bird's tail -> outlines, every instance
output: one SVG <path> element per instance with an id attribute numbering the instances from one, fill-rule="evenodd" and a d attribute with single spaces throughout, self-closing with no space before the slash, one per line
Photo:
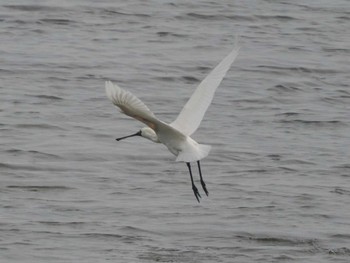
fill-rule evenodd
<path id="1" fill-rule="evenodd" d="M 180 152 L 176 159 L 176 162 L 181 162 L 179 161 L 186 162 L 194 162 L 202 159 L 206 157 L 209 153 L 211 149 L 211 147 L 210 145 L 198 144 L 197 147 L 186 150 Z"/>

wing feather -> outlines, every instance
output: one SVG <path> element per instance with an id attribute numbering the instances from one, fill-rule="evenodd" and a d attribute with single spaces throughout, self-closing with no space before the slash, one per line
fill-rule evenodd
<path id="1" fill-rule="evenodd" d="M 139 99 L 131 93 L 122 89 L 118 85 L 114 84 L 110 81 L 105 81 L 105 85 L 107 97 L 111 100 L 114 105 L 120 108 L 121 112 L 142 122 L 154 130 L 155 130 L 156 122 L 158 122 L 157 118 L 147 106 Z"/>
<path id="2" fill-rule="evenodd" d="M 143 102 L 131 93 L 119 87 L 118 85 L 114 84 L 110 81 L 106 81 L 105 84 L 107 97 L 111 100 L 114 105 L 120 108 L 123 113 L 140 121 L 144 123 L 155 131 L 160 141 L 167 145 L 167 142 L 175 138 L 175 140 L 184 140 L 187 138 L 183 134 L 176 129 L 158 119 Z"/>
<path id="3" fill-rule="evenodd" d="M 217 88 L 220 84 L 227 72 L 237 56 L 238 55 L 239 47 L 236 45 L 234 49 L 213 69 L 210 73 L 199 85 L 180 113 L 175 121 L 170 124 L 171 126 L 180 131 L 184 134 L 189 136 L 195 132 L 199 126 L 203 118 L 205 113 L 212 101 L 215 92 Z"/>

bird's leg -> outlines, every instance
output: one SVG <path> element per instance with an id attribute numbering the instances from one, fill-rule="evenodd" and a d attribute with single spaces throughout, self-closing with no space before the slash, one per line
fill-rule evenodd
<path id="1" fill-rule="evenodd" d="M 192 189 L 196 198 L 198 202 L 200 202 L 199 198 L 201 198 L 201 197 L 197 188 L 194 183 L 193 177 L 192 175 L 191 166 L 189 162 L 186 162 L 188 168 L 190 173 L 191 181 L 192 185 Z"/>
<path id="2" fill-rule="evenodd" d="M 201 171 L 200 163 L 199 159 L 197 162 L 200 176 L 200 180 L 202 187 L 208 197 L 209 193 L 206 187 L 206 185 L 203 179 Z"/>

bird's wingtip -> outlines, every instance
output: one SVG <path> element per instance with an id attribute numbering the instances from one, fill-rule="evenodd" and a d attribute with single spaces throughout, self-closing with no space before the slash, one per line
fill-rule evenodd
<path id="1" fill-rule="evenodd" d="M 127 92 L 121 89 L 118 85 L 113 83 L 112 81 L 108 80 L 106 81 L 105 82 L 105 89 L 107 97 L 115 104 L 118 97 L 119 97 L 123 94 L 126 94 Z"/>
<path id="2" fill-rule="evenodd" d="M 112 85 L 113 87 L 113 83 L 109 80 L 106 80 L 105 83 L 105 87 L 106 89 L 111 87 Z"/>
<path id="3" fill-rule="evenodd" d="M 241 45 L 240 37 L 239 35 L 235 35 L 234 40 L 233 47 L 233 51 L 238 52 L 242 46 Z"/>
<path id="4" fill-rule="evenodd" d="M 105 89 L 107 97 L 111 100 L 113 100 L 114 94 L 115 94 L 114 87 L 113 83 L 111 81 L 107 80 L 106 82 L 105 80 Z"/>

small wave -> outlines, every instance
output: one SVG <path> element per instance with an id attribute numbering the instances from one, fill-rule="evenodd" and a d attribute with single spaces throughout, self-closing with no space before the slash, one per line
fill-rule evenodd
<path id="1" fill-rule="evenodd" d="M 277 161 L 281 159 L 283 157 L 281 155 L 277 154 L 270 154 L 266 156 L 272 159 L 272 160 L 276 160 Z"/>
<path id="2" fill-rule="evenodd" d="M 342 234 L 334 234 L 329 237 L 338 239 L 340 238 L 341 239 L 349 239 L 350 241 L 350 234 L 344 234 L 346 233 Z"/>
<path id="3" fill-rule="evenodd" d="M 313 120 L 307 120 L 296 119 L 292 120 L 280 120 L 277 122 L 282 123 L 291 124 L 295 124 L 312 127 L 337 127 L 347 125 L 344 122 L 336 120 L 323 121 Z"/>
<path id="4" fill-rule="evenodd" d="M 2 69 L 0 67 L 0 73 L 9 74 L 18 74 L 18 72 L 14 71 L 16 70 Z M 1 89 L 4 87 L 0 87 Z"/>
<path id="5" fill-rule="evenodd" d="M 0 163 L 0 168 L 4 169 L 15 170 L 23 170 L 34 171 L 38 170 L 38 168 L 33 166 L 25 165 L 12 164 L 4 163 Z"/>
<path id="6" fill-rule="evenodd" d="M 121 230 L 126 232 L 139 233 L 143 233 L 156 234 L 156 232 L 140 228 L 131 226 L 126 226 L 121 229 Z"/>
<path id="7" fill-rule="evenodd" d="M 20 189 L 25 190 L 38 192 L 47 191 L 55 191 L 60 190 L 58 191 L 66 190 L 70 190 L 75 188 L 73 188 L 64 186 L 46 185 L 30 185 L 32 186 L 24 185 L 10 185 L 6 187 L 12 189 Z"/>
<path id="8" fill-rule="evenodd" d="M 248 106 L 244 104 L 250 104 L 259 105 L 263 104 L 264 105 L 271 104 L 271 100 L 268 98 L 258 98 L 254 99 L 236 99 L 228 100 L 233 104 L 240 104 L 245 105 L 246 108 Z"/>
<path id="9" fill-rule="evenodd" d="M 340 187 L 336 187 L 335 189 L 330 192 L 342 195 L 350 195 L 350 190 L 347 190 Z"/>
<path id="10" fill-rule="evenodd" d="M 150 17 L 152 16 L 148 14 L 138 13 L 129 13 L 118 11 L 113 10 L 109 9 L 105 9 L 104 8 L 103 13 L 111 15 L 117 15 L 128 16 L 145 17 Z"/>
<path id="11" fill-rule="evenodd" d="M 47 32 L 45 30 L 37 29 L 32 29 L 31 32 L 39 34 L 44 34 Z"/>
<path id="12" fill-rule="evenodd" d="M 206 66 L 200 66 L 196 67 L 196 70 L 200 71 L 207 72 L 211 70 L 211 68 Z"/>
<path id="13" fill-rule="evenodd" d="M 49 95 L 35 95 L 34 97 L 40 98 L 40 99 L 55 100 L 63 100 L 63 98 L 57 96 Z"/>
<path id="14" fill-rule="evenodd" d="M 297 172 L 298 170 L 288 167 L 282 166 L 278 167 L 279 169 L 289 172 Z"/>
<path id="15" fill-rule="evenodd" d="M 16 20 L 11 21 L 12 23 L 21 25 L 22 24 L 28 24 L 28 21 L 19 19 L 14 19 Z"/>
<path id="16" fill-rule="evenodd" d="M 198 83 L 200 80 L 194 77 L 190 76 L 183 76 L 182 79 L 186 81 L 188 83 Z"/>
<path id="17" fill-rule="evenodd" d="M 292 92 L 299 91 L 300 89 L 292 85 L 283 84 L 280 84 L 276 85 L 272 88 L 267 89 L 270 90 L 271 90 L 279 92 Z"/>
<path id="18" fill-rule="evenodd" d="M 161 76 L 159 77 L 155 77 L 156 81 L 157 80 L 168 82 L 175 82 L 176 80 L 176 78 L 175 77 L 165 76 Z"/>
<path id="19" fill-rule="evenodd" d="M 318 247 L 317 245 L 318 241 L 316 239 L 312 239 L 295 237 L 279 236 L 275 236 L 267 234 L 253 234 L 244 233 L 236 235 L 238 238 L 252 240 L 257 242 L 262 243 L 273 245 L 295 246 L 299 246 L 310 245 L 314 247 Z"/>
<path id="20" fill-rule="evenodd" d="M 18 124 L 14 126 L 17 128 L 24 129 L 45 129 L 62 130 L 66 130 L 60 127 L 55 125 L 43 124 Z"/>
<path id="21" fill-rule="evenodd" d="M 125 235 L 113 233 L 85 233 L 80 235 L 89 238 L 94 238 L 106 240 L 111 240 L 113 243 L 113 240 L 118 239 L 122 240 L 122 241 L 127 243 L 131 243 L 142 240 L 148 240 L 150 239 L 144 236 L 134 235 L 136 234 L 129 235 Z"/>
<path id="22" fill-rule="evenodd" d="M 64 8 L 56 6 L 52 6 L 36 5 L 4 5 L 5 8 L 14 9 L 12 10 L 27 11 L 32 11 L 30 12 L 37 11 L 60 11 L 65 10 Z"/>
<path id="23" fill-rule="evenodd" d="M 264 65 L 259 65 L 255 66 L 258 68 L 267 69 L 271 70 L 271 72 L 288 71 L 290 71 L 300 73 L 308 73 L 327 74 L 332 74 L 339 73 L 339 71 L 331 69 L 314 68 L 302 67 L 290 67 L 282 66 Z"/>
<path id="24" fill-rule="evenodd" d="M 343 164 L 339 165 L 333 167 L 335 168 L 342 169 L 350 169 L 350 164 Z"/>
<path id="25" fill-rule="evenodd" d="M 193 12 L 189 12 L 191 13 L 187 13 L 184 17 L 183 15 L 179 16 L 176 16 L 177 19 L 182 19 L 187 18 L 194 19 L 213 20 L 226 20 L 245 21 L 255 21 L 256 19 L 257 18 L 253 16 L 233 15 L 220 15 L 202 14 Z"/>
<path id="26" fill-rule="evenodd" d="M 327 97 L 321 98 L 321 102 L 322 101 L 326 103 L 332 104 L 333 105 L 342 103 L 343 104 L 348 105 L 350 96 L 348 95 L 343 95 L 339 96 Z"/>
<path id="27" fill-rule="evenodd" d="M 71 225 L 74 226 L 86 224 L 86 222 L 77 221 L 67 222 L 50 221 L 38 221 L 38 223 L 52 226 L 63 226 L 67 225 L 67 226 Z"/>
<path id="28" fill-rule="evenodd" d="M 46 19 L 40 19 L 39 22 L 40 23 L 54 24 L 59 25 L 67 25 L 72 24 L 77 22 L 72 20 L 66 19 L 58 19 L 48 18 Z"/>
<path id="29" fill-rule="evenodd" d="M 341 247 L 343 248 L 329 249 L 328 253 L 334 255 L 349 255 L 350 257 L 350 249 L 346 247 Z"/>
<path id="30" fill-rule="evenodd" d="M 201 19 L 210 20 L 215 20 L 220 19 L 220 21 L 223 17 L 224 16 L 216 15 L 201 14 L 197 13 L 187 13 L 186 15 L 191 18 Z"/>
<path id="31" fill-rule="evenodd" d="M 47 153 L 33 150 L 29 150 L 28 152 L 27 150 L 28 153 L 41 156 L 44 157 L 48 157 L 58 159 L 56 158 L 61 158 L 58 155 L 52 154 Z"/>
<path id="32" fill-rule="evenodd" d="M 112 238 L 114 239 L 117 238 L 121 238 L 125 237 L 123 235 L 107 233 L 85 233 L 81 235 L 88 237 L 101 238 L 110 238 L 108 239 Z"/>
<path id="33" fill-rule="evenodd" d="M 283 160 L 282 164 L 283 163 L 288 164 L 306 165 L 315 165 L 315 163 L 303 160 L 297 159 L 286 159 L 288 160 Z"/>
<path id="34" fill-rule="evenodd" d="M 296 116 L 300 115 L 300 113 L 294 112 L 287 112 L 283 113 L 275 114 L 275 116 L 286 116 L 287 117 Z"/>
<path id="35" fill-rule="evenodd" d="M 62 167 L 58 167 L 46 166 L 39 165 L 35 166 L 19 164 L 1 163 L 0 162 L 0 167 L 1 169 L 14 170 L 34 171 L 41 171 L 60 172 L 67 172 L 67 169 Z M 78 169 L 80 170 L 75 170 L 78 171 L 82 171 L 82 169 Z"/>
<path id="36" fill-rule="evenodd" d="M 183 251 L 177 249 L 171 248 L 164 248 L 154 247 L 151 251 L 143 252 L 138 255 L 138 259 L 142 262 L 205 262 L 216 262 L 215 258 L 208 254 L 203 255 L 203 253 L 198 253 L 195 249 L 191 249 Z"/>
<path id="37" fill-rule="evenodd" d="M 14 149 L 9 149 L 4 152 L 6 152 L 10 154 L 17 155 L 22 155 L 31 154 L 36 156 L 41 157 L 56 158 L 54 159 L 60 158 L 59 156 L 52 154 L 38 151 L 34 150 L 27 150 L 29 151 L 18 149 L 16 149 L 12 148 Z"/>
<path id="38" fill-rule="evenodd" d="M 334 53 L 349 53 L 350 51 L 350 49 L 344 48 L 322 48 L 323 51 L 332 53 L 336 52 Z"/>
<path id="39" fill-rule="evenodd" d="M 298 20 L 298 18 L 290 16 L 284 15 L 256 15 L 256 17 L 262 20 L 272 20 L 285 21 Z"/>
<path id="40" fill-rule="evenodd" d="M 301 27 L 296 27 L 296 30 L 299 31 L 307 33 L 311 35 L 316 33 L 321 32 L 320 29 L 320 28 L 313 26 L 303 26 Z"/>
<path id="41" fill-rule="evenodd" d="M 336 18 L 346 20 L 350 20 L 350 17 L 348 16 L 339 16 Z"/>
<path id="42" fill-rule="evenodd" d="M 47 79 L 53 81 L 55 81 L 66 82 L 70 80 L 64 77 L 54 76 L 48 76 Z"/>
<path id="43" fill-rule="evenodd" d="M 157 32 L 157 35 L 161 37 L 173 36 L 176 37 L 185 37 L 187 36 L 183 34 L 179 34 L 171 32 L 163 31 L 159 31 L 161 32 Z"/>

